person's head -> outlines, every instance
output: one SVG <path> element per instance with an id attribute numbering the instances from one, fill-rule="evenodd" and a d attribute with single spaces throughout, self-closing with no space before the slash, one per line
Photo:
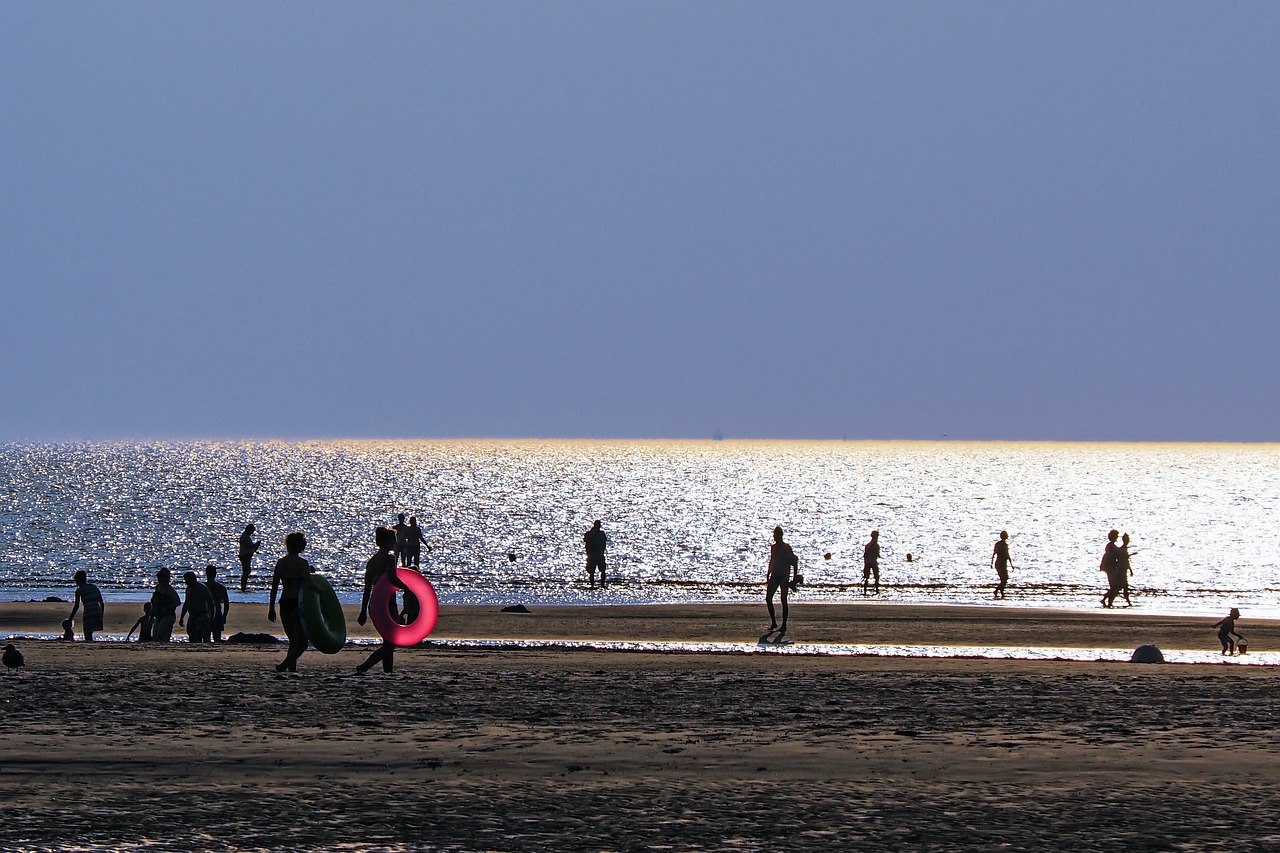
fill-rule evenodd
<path id="1" fill-rule="evenodd" d="M 75 572 L 74 577 L 74 581 L 78 586 L 87 582 L 87 575 L 85 571 L 81 570 Z"/>
<path id="2" fill-rule="evenodd" d="M 775 542 L 782 542 L 784 537 L 784 532 L 783 528 L 779 525 L 774 528 L 772 534 Z"/>
<path id="3" fill-rule="evenodd" d="M 1230 617 L 1235 618 L 1240 618 L 1241 615 L 1239 610 L 1236 608 L 1232 608 L 1230 611 Z"/>
<path id="4" fill-rule="evenodd" d="M 879 535 L 878 530 L 872 530 L 869 537 L 873 540 L 878 540 Z"/>
<path id="5" fill-rule="evenodd" d="M 250 534 L 254 533 L 256 529 L 253 524 L 247 524 L 244 531 L 245 533 Z"/>
<path id="6" fill-rule="evenodd" d="M 417 527 L 418 525 L 417 521 L 416 516 L 410 516 L 408 523 L 410 527 Z"/>
<path id="7" fill-rule="evenodd" d="M 1127 545 L 1130 541 L 1130 537 L 1128 533 L 1124 533 L 1121 540 L 1123 544 Z"/>
<path id="8" fill-rule="evenodd" d="M 397 517 L 400 523 L 404 523 L 406 517 L 404 513 L 400 513 Z"/>
<path id="9" fill-rule="evenodd" d="M 166 568 L 162 568 L 157 571 L 156 576 L 159 583 L 163 584 L 167 584 L 170 582 L 171 574 L 170 570 Z"/>
<path id="10" fill-rule="evenodd" d="M 194 571 L 186 571 L 183 576 L 184 583 L 189 587 L 198 583 L 198 577 Z"/>
<path id="11" fill-rule="evenodd" d="M 69 619 L 65 619 L 61 624 L 64 630 L 68 630 L 68 631 L 72 629 L 72 621 Z"/>
<path id="12" fill-rule="evenodd" d="M 1108 541 L 1114 543 L 1120 534 L 1118 530 L 1113 529 L 1108 532 Z"/>
<path id="13" fill-rule="evenodd" d="M 150 601 L 146 601 L 143 605 L 144 614 L 150 614 L 152 607 Z"/>
<path id="14" fill-rule="evenodd" d="M 379 526 L 375 531 L 375 543 L 379 550 L 394 550 L 396 543 L 396 536 L 395 531 L 384 526 Z"/>
<path id="15" fill-rule="evenodd" d="M 217 568 L 211 564 L 206 566 L 205 572 L 207 580 L 211 581 L 215 579 L 217 572 Z"/>
<path id="16" fill-rule="evenodd" d="M 301 553 L 306 547 L 306 540 L 304 534 L 299 531 L 295 531 L 288 534 L 285 538 L 285 545 L 287 553 L 291 555 L 296 555 Z"/>
<path id="17" fill-rule="evenodd" d="M 594 521 L 593 525 L 593 529 L 600 529 L 601 527 L 602 522 L 598 519 Z"/>
<path id="18" fill-rule="evenodd" d="M 1000 533 L 1000 539 L 1003 540 L 1007 540 L 1009 535 L 1006 530 L 1005 532 L 1003 529 Z"/>

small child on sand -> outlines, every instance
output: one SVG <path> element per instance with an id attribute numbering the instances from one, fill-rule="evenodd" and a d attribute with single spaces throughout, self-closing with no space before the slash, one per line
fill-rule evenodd
<path id="1" fill-rule="evenodd" d="M 143 614 L 134 624 L 126 636 L 126 642 L 131 638 L 134 630 L 139 630 L 139 642 L 149 642 L 153 641 L 153 628 L 154 620 L 152 616 L 152 606 L 150 602 L 143 603 Z"/>
<path id="2" fill-rule="evenodd" d="M 74 637 L 73 624 L 71 619 L 66 619 L 61 622 L 64 633 L 60 639 L 67 641 L 74 641 Z"/>
<path id="3" fill-rule="evenodd" d="M 1231 635 L 1241 640 L 1246 639 L 1235 630 L 1235 622 L 1241 615 L 1238 609 L 1232 608 L 1228 616 L 1213 625 L 1218 629 L 1218 637 L 1222 644 L 1222 655 L 1236 654 L 1236 644 Z"/>

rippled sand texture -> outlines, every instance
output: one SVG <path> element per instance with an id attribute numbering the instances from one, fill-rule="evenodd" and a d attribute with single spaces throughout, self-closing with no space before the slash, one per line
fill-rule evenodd
<path id="1" fill-rule="evenodd" d="M 987 661 L 759 658 L 585 652 L 416 650 L 401 653 L 394 676 L 351 676 L 359 652 L 310 659 L 302 676 L 280 676 L 268 670 L 279 651 L 27 643 L 31 671 L 0 679 L 3 714 L 0 849 L 112 849 L 150 842 L 163 849 L 477 850 L 674 849 L 1045 849 L 1256 849 L 1275 839 L 1279 699 L 1272 676 L 1256 668 Z"/>
<path id="2" fill-rule="evenodd" d="M 1014 569 L 1009 604 L 1092 608 L 1105 585 L 1098 566 L 1107 529 L 1114 527 L 1133 533 L 1136 604 L 1146 608 L 1275 608 L 1280 533 L 1273 521 L 1280 509 L 1280 447 L 1272 445 L 1175 445 L 880 442 L 654 442 L 366 441 L 33 445 L 0 444 L 0 591 L 71 594 L 70 573 L 85 567 L 108 595 L 141 596 L 160 566 L 178 570 L 215 563 L 234 575 L 236 540 L 246 522 L 256 523 L 264 541 L 252 590 L 261 599 L 284 533 L 299 528 L 311 539 L 307 555 L 349 600 L 359 592 L 360 568 L 371 552 L 372 529 L 402 511 L 419 516 L 435 549 L 424 557 L 429 574 L 446 603 L 634 603 L 754 599 L 761 591 L 771 528 L 783 524 L 807 578 L 801 600 L 853 600 L 861 596 L 861 548 L 872 527 L 880 529 L 885 601 L 972 603 L 988 600 L 995 579 L 989 556 L 1000 529 L 1010 531 Z M 607 594 L 587 588 L 580 536 L 596 517 L 604 521 L 615 583 Z"/>

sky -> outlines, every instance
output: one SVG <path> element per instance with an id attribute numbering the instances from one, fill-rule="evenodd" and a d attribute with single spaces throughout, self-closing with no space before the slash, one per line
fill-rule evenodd
<path id="1" fill-rule="evenodd" d="M 7 4 L 0 9 L 0 440 L 441 437 L 1280 441 L 1280 335 L 1280 5 L 1272 2 L 384 2 L 380 3 L 132 2 Z"/>

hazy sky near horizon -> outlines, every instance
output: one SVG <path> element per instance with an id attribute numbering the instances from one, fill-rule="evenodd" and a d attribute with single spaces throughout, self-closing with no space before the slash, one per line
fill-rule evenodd
<path id="1" fill-rule="evenodd" d="M 1012 2 L 55 3 L 9 5 L 0 11 L 0 174 L 6 203 L 0 209 L 0 439 L 295 437 L 711 437 L 1268 441 L 1280 439 L 1276 319 L 1280 304 L 1280 3 Z"/>

